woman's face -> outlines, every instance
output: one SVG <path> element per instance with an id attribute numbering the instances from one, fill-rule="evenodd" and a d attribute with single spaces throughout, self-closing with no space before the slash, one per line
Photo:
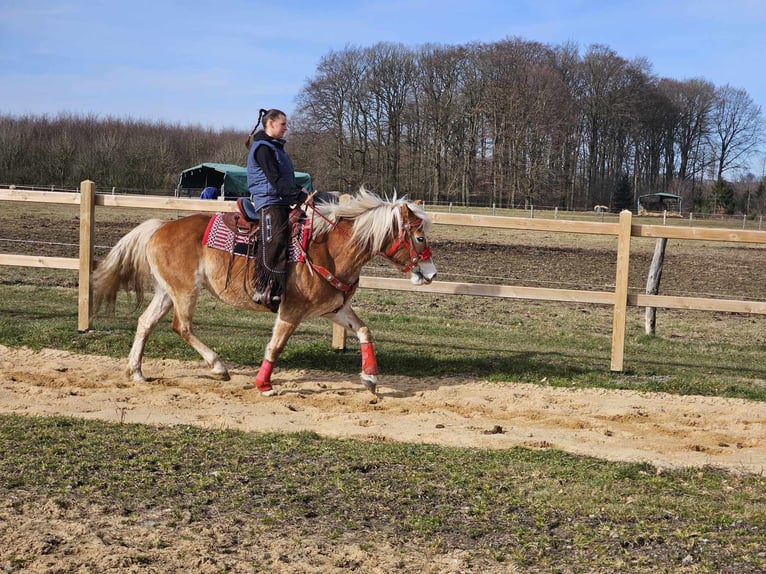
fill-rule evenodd
<path id="1" fill-rule="evenodd" d="M 266 134 L 273 138 L 282 139 L 287 131 L 287 117 L 283 115 L 271 120 L 267 120 L 264 130 Z"/>

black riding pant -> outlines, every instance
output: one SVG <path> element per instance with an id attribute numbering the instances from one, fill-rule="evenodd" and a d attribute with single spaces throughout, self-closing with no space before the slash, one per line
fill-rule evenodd
<path id="1" fill-rule="evenodd" d="M 285 291 L 287 278 L 289 246 L 291 239 L 289 221 L 289 206 L 273 205 L 262 208 L 259 213 L 260 221 L 259 239 L 257 249 L 256 290 L 260 293 L 267 294 L 271 297 L 280 295 Z"/>

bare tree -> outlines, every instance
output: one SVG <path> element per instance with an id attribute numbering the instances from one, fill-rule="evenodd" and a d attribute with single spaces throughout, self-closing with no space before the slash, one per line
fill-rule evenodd
<path id="1" fill-rule="evenodd" d="M 25 161 L 29 162 L 28 154 L 30 150 L 32 133 L 29 127 L 30 118 L 23 118 L 15 119 L 11 117 L 0 117 L 0 183 L 9 184 L 34 184 L 34 180 L 26 179 L 32 176 L 31 172 L 24 169 Z"/>
<path id="2" fill-rule="evenodd" d="M 733 88 L 728 84 L 716 89 L 711 121 L 710 146 L 717 169 L 717 180 L 722 180 L 724 173 L 732 169 L 739 169 L 747 167 L 747 162 L 763 139 L 763 119 L 760 106 L 756 105 L 745 90 Z"/>
<path id="3" fill-rule="evenodd" d="M 679 109 L 666 90 L 661 89 L 661 82 L 647 75 L 644 81 L 639 81 L 635 87 L 638 98 L 636 104 L 636 117 L 633 126 L 633 144 L 634 148 L 632 186 L 633 191 L 667 191 L 674 177 L 675 139 L 679 121 Z"/>
<path id="4" fill-rule="evenodd" d="M 305 148 L 305 153 L 298 152 L 297 157 L 303 157 L 305 165 L 313 166 L 331 189 L 346 190 L 366 180 L 369 158 L 367 99 L 365 81 L 368 65 L 363 50 L 349 46 L 344 51 L 330 53 L 321 59 L 315 76 L 299 94 L 296 126 L 302 140 L 296 147 Z M 328 135 L 332 144 L 328 145 Z"/>
<path id="5" fill-rule="evenodd" d="M 462 76 L 465 71 L 466 50 L 462 48 L 448 48 L 436 46 L 425 46 L 418 55 L 419 71 L 416 93 L 419 97 L 420 149 L 423 159 L 422 166 L 428 172 L 428 196 L 430 201 L 437 202 L 444 196 L 451 201 L 456 181 L 452 178 L 460 173 L 453 165 L 452 160 L 456 159 L 455 148 L 456 139 L 469 136 L 460 129 L 465 112 L 461 109 Z"/>
<path id="6" fill-rule="evenodd" d="M 379 187 L 388 191 L 401 190 L 399 177 L 400 162 L 401 158 L 402 122 L 415 82 L 417 68 L 414 52 L 400 44 L 380 43 L 367 50 L 369 66 L 367 77 L 368 89 L 373 101 L 373 122 L 370 124 L 374 132 L 378 156 Z"/>
<path id="7" fill-rule="evenodd" d="M 624 174 L 633 171 L 630 163 L 636 128 L 639 118 L 639 95 L 647 81 L 647 63 L 643 60 L 627 61 L 605 46 L 595 45 L 590 47 L 583 60 L 585 94 L 584 107 L 584 122 L 587 157 L 587 184 L 584 199 L 586 205 L 592 202 L 608 203 L 618 181 Z"/>
<path id="8" fill-rule="evenodd" d="M 659 88 L 669 99 L 675 108 L 678 115 L 674 135 L 674 150 L 668 152 L 678 178 L 683 181 L 692 180 L 701 175 L 705 167 L 703 159 L 704 155 L 703 147 L 709 134 L 715 87 L 711 83 L 700 79 L 694 79 L 681 82 L 670 79 L 664 79 L 659 83 Z"/>

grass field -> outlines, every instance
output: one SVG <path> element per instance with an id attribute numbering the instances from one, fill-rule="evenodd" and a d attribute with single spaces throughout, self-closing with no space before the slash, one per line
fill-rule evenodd
<path id="1" fill-rule="evenodd" d="M 106 517 L 116 517 L 120 529 L 103 531 L 132 551 L 122 564 L 124 571 L 195 570 L 187 542 L 206 549 L 206 571 L 450 572 L 449 567 L 426 569 L 440 557 L 460 557 L 464 572 L 765 572 L 766 492 L 763 476 L 742 476 L 706 468 L 661 472 L 649 465 L 608 462 L 551 451 L 458 449 L 423 445 L 330 440 L 310 433 L 260 435 L 228 431 L 109 424 L 63 418 L 1 416 L 0 425 L 0 513 L 0 565 L 6 572 L 24 572 L 48 554 L 65 561 L 65 548 L 78 555 L 63 533 L 15 538 L 38 514 L 99 531 Z M 625 373 L 609 373 L 611 310 L 600 306 L 364 290 L 357 295 L 357 311 L 370 324 L 378 344 L 380 365 L 390 374 L 462 376 L 572 388 L 595 387 L 766 400 L 766 319 L 761 316 L 660 310 L 658 337 L 643 335 L 643 310 L 629 310 Z M 609 240 L 436 227 L 432 238 L 438 266 L 446 277 L 517 280 L 535 285 L 567 281 L 593 287 L 613 281 Z M 128 299 L 121 299 L 116 316 L 98 319 L 94 333 L 78 334 L 76 279 L 71 272 L 0 267 L 0 344 L 126 357 L 137 319 Z M 663 286 L 671 291 L 764 299 L 764 248 L 680 243 L 672 245 Z M 198 333 L 229 362 L 257 365 L 271 330 L 271 314 L 243 314 L 203 296 L 196 321 Z M 356 355 L 331 352 L 329 322 L 312 320 L 298 330 L 281 359 L 293 368 L 316 368 L 350 374 L 359 370 Z M 76 233 L 76 214 L 64 210 L 59 217 L 38 212 L 50 244 L 34 246 L 61 255 Z M 199 360 L 164 321 L 150 339 L 147 356 Z M 257 541 L 264 531 L 295 541 L 288 552 L 265 555 Z M 322 546 L 353 545 L 365 558 L 323 561 Z M 105 247 L 133 224 L 111 215 L 99 232 Z M 129 534 L 149 521 L 159 537 L 151 543 L 129 545 Z M 636 245 L 636 272 L 631 284 L 637 289 L 653 244 Z M 302 545 L 314 551 L 301 559 L 317 569 L 296 564 Z M 58 571 L 81 572 L 87 564 L 73 562 Z M 389 273 L 375 263 L 370 272 Z"/>

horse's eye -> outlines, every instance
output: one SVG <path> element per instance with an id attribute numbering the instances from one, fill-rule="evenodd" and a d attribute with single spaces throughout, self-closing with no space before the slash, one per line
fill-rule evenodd
<path id="1" fill-rule="evenodd" d="M 421 243 L 425 241 L 425 237 L 421 236 L 417 236 L 419 237 L 416 237 L 416 241 L 420 243 Z"/>

